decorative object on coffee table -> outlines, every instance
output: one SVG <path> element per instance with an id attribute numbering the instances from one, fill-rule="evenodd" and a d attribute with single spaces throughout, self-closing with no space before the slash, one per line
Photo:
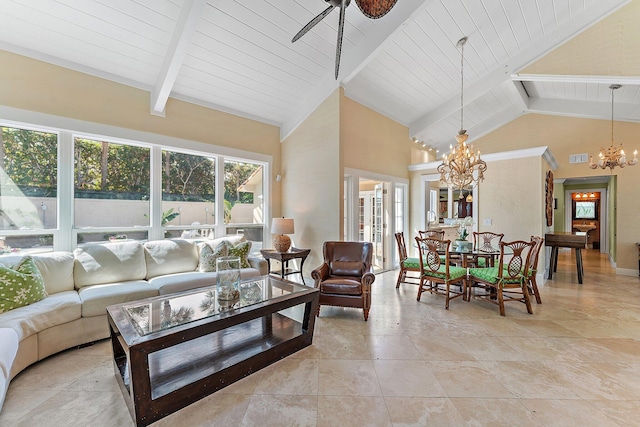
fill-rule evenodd
<path id="1" fill-rule="evenodd" d="M 220 257 L 216 260 L 217 270 L 217 296 L 220 301 L 229 301 L 238 299 L 240 295 L 239 287 L 240 279 L 240 257 L 234 256 L 229 256 L 225 257 Z"/>
<path id="2" fill-rule="evenodd" d="M 271 233 L 275 235 L 273 239 L 273 244 L 275 249 L 279 252 L 287 252 L 291 245 L 291 240 L 286 234 L 294 234 L 294 220 L 291 218 L 273 218 L 272 223 L 271 229 Z"/>

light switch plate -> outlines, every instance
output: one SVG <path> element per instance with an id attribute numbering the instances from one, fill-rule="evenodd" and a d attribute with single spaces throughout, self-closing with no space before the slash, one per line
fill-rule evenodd
<path id="1" fill-rule="evenodd" d="M 486 226 L 491 226 L 492 224 L 492 219 L 490 218 L 485 218 L 483 224 Z"/>

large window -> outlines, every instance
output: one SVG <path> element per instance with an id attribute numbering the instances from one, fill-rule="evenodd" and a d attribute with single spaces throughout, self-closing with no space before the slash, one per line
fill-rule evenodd
<path id="1" fill-rule="evenodd" d="M 265 167 L 269 164 L 266 156 L 255 154 L 257 160 L 225 157 L 226 149 L 214 154 L 200 151 L 202 144 L 165 137 L 165 141 L 177 143 L 174 147 L 164 147 L 153 143 L 154 135 L 147 135 L 149 141 L 132 141 L 121 137 L 130 132 L 122 128 L 118 137 L 77 134 L 64 129 L 43 130 L 12 122 L 0 123 L 0 254 L 35 251 L 69 250 L 86 243 L 109 240 L 143 240 L 177 237 L 203 239 L 243 233 L 247 239 L 253 241 L 252 249 L 259 250 L 262 246 L 265 211 Z M 88 128 L 102 128 L 89 124 Z"/>
<path id="2" fill-rule="evenodd" d="M 86 139 L 74 138 L 74 195 L 75 199 L 74 216 L 76 228 L 93 227 L 120 227 L 149 226 L 150 174 L 150 148 Z"/>
<path id="3" fill-rule="evenodd" d="M 162 155 L 163 174 L 162 179 L 162 216 L 161 221 L 166 237 L 176 237 L 180 236 L 189 238 L 204 237 L 214 237 L 214 226 L 216 222 L 215 192 L 216 174 L 216 158 L 163 150 Z"/>
<path id="4" fill-rule="evenodd" d="M 224 165 L 224 221 L 226 234 L 244 234 L 246 239 L 256 243 L 263 241 L 264 205 L 264 190 L 263 186 L 264 180 L 264 168 L 260 164 L 230 160 L 225 160 Z M 259 247 L 255 243 L 252 247 L 254 253 Z"/>
<path id="5" fill-rule="evenodd" d="M 55 229 L 57 225 L 57 161 L 58 135 L 55 133 L 8 127 L 0 127 L 0 231 L 0 254 L 9 253 L 37 248 L 53 248 L 53 233 L 42 233 L 42 229 Z"/>

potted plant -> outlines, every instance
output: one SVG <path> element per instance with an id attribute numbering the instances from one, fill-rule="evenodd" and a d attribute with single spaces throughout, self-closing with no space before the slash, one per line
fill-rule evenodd
<path id="1" fill-rule="evenodd" d="M 456 250 L 461 251 L 468 250 L 472 250 L 472 243 L 467 240 L 469 235 L 467 227 L 472 226 L 474 222 L 472 217 L 469 216 L 463 219 L 459 219 L 455 220 L 452 224 L 458 226 L 458 235 L 455 241 Z"/>

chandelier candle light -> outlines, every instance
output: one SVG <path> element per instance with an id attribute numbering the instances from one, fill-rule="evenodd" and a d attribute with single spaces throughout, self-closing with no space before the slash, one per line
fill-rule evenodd
<path id="1" fill-rule="evenodd" d="M 612 102 L 611 109 L 611 146 L 606 150 L 602 147 L 599 156 L 599 160 L 595 164 L 591 155 L 589 167 L 596 170 L 599 167 L 603 169 L 610 168 L 611 173 L 616 166 L 622 168 L 628 165 L 632 166 L 638 163 L 637 150 L 634 151 L 634 158 L 627 161 L 625 153 L 622 144 L 616 147 L 614 144 L 614 91 L 622 86 L 618 84 L 610 84 Z"/>
<path id="2" fill-rule="evenodd" d="M 457 47 L 461 49 L 461 93 L 460 100 L 461 108 L 460 129 L 456 137 L 457 143 L 455 147 L 450 146 L 450 154 L 443 154 L 443 162 L 438 166 L 437 170 L 441 175 L 440 180 L 452 189 L 465 190 L 463 189 L 472 190 L 479 182 L 484 180 L 483 174 L 487 168 L 486 164 L 480 157 L 480 151 L 478 150 L 477 154 L 473 154 L 473 146 L 469 147 L 466 143 L 468 136 L 463 126 L 464 104 L 463 100 L 464 86 L 464 46 L 467 41 L 468 37 L 464 37 L 457 42 Z M 473 175 L 477 172 L 476 176 Z"/>

